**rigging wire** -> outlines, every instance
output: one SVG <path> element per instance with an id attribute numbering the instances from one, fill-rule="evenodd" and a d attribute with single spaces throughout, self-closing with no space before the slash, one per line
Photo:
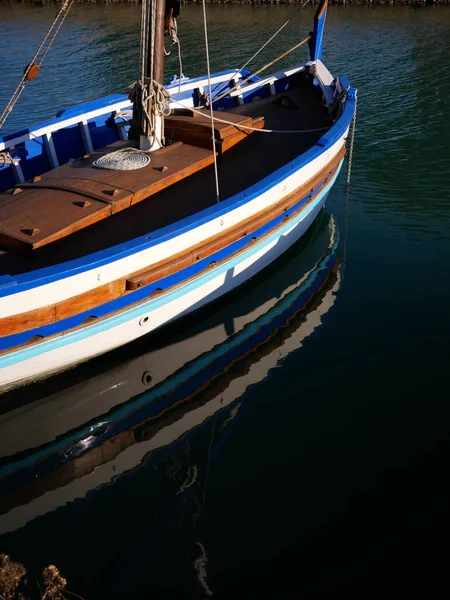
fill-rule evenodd
<path id="1" fill-rule="evenodd" d="M 333 125 L 333 124 L 324 127 L 318 128 L 295 130 L 284 130 L 272 129 L 258 128 L 241 124 L 237 124 L 215 116 L 213 118 L 214 122 L 217 122 L 234 126 L 238 129 L 241 129 L 265 133 L 290 134 L 310 133 L 329 130 Z M 204 111 L 189 107 L 189 110 L 201 116 L 206 116 Z M 182 102 L 175 100 L 170 94 L 170 100 L 181 107 L 187 109 L 186 105 Z"/>
<path id="2" fill-rule="evenodd" d="M 215 91 L 212 101 L 216 99 L 218 94 L 222 93 L 223 91 L 237 75 L 239 75 L 260 53 L 272 41 L 296 16 L 309 2 L 311 0 L 305 0 L 302 5 L 295 10 L 291 17 L 289 17 L 283 25 L 273 34 L 253 56 L 237 71 L 232 76 L 219 90 Z"/>
<path id="3" fill-rule="evenodd" d="M 261 73 L 268 68 L 292 52 L 297 49 L 311 39 L 311 35 L 308 35 L 307 37 L 273 60 L 271 61 L 255 72 L 250 74 L 247 78 L 241 80 L 230 89 L 218 96 L 210 103 L 217 102 L 234 91 L 240 88 L 241 85 L 248 82 L 252 78 Z"/>
<path id="4" fill-rule="evenodd" d="M 212 137 L 212 141 L 214 160 L 215 175 L 216 193 L 216 200 L 219 204 L 219 183 L 217 161 L 216 145 L 215 141 L 214 120 L 214 115 L 213 111 L 212 102 L 210 102 L 210 113 L 211 121 Z M 204 28 L 205 42 L 206 52 L 207 68 L 208 80 L 209 94 L 211 98 L 211 82 L 210 63 L 209 54 L 208 33 L 207 29 L 206 8 L 206 4 L 205 0 L 202 0 L 203 8 Z"/>
<path id="5" fill-rule="evenodd" d="M 75 0 L 64 0 L 61 4 L 60 8 L 43 40 L 34 55 L 31 61 L 26 67 L 19 83 L 0 117 L 0 128 L 3 126 L 10 113 L 11 113 L 25 88 L 27 82 L 35 78 L 54 41 Z"/>

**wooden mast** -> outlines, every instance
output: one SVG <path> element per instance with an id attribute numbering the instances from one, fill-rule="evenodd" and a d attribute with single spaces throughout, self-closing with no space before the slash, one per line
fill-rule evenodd
<path id="1" fill-rule="evenodd" d="M 139 63 L 139 79 L 137 83 L 133 103 L 133 116 L 132 125 L 130 129 L 129 138 L 138 140 L 141 150 L 156 150 L 161 147 L 163 136 L 163 119 L 153 98 L 152 92 L 155 88 L 153 82 L 162 85 L 164 78 L 164 21 L 166 0 L 142 0 L 141 7 L 141 41 Z"/>
<path id="2" fill-rule="evenodd" d="M 153 59 L 153 79 L 162 85 L 164 81 L 164 23 L 166 0 L 152 0 L 153 7 L 152 8 L 155 12 L 156 29 L 155 34 L 155 51 Z M 151 60 L 149 57 L 149 63 Z"/>

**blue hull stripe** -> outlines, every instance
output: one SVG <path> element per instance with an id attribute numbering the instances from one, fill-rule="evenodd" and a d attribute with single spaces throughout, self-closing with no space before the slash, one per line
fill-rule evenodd
<path id="1" fill-rule="evenodd" d="M 143 304 L 119 313 L 99 322 L 66 334 L 11 353 L 0 358 L 0 367 L 6 367 L 33 358 L 42 354 L 88 338 L 92 336 L 109 330 L 141 316 L 177 299 L 203 285 L 249 258 L 269 244 L 277 239 L 299 222 L 317 206 L 321 203 L 338 176 L 343 161 L 342 160 L 329 184 L 319 194 L 315 200 L 308 205 L 308 212 L 303 211 L 298 215 L 279 228 L 273 233 L 259 243 L 255 243 L 250 249 L 213 269 L 207 271 L 193 280 Z"/>

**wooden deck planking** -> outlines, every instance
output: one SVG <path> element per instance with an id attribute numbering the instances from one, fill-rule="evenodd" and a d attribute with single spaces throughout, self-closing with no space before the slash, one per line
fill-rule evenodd
<path id="1" fill-rule="evenodd" d="M 215 204 L 214 172 L 211 166 L 157 193 L 147 201 L 136 204 L 128 209 L 92 225 L 54 243 L 43 247 L 32 253 L 33 269 L 41 268 L 77 258 L 138 237 L 165 226 Z M 225 199 L 256 183 L 306 150 L 319 139 L 321 132 L 295 136 L 250 135 L 226 152 L 220 166 L 220 197 Z M 302 87 L 282 93 L 294 102 L 287 107 L 274 97 L 235 108 L 231 114 L 244 114 L 256 118 L 263 115 L 266 128 L 273 129 L 297 129 L 327 126 L 330 122 L 326 108 L 319 104 L 313 89 Z M 0 273 L 17 274 L 30 271 L 30 256 L 0 250 Z M 230 113 L 219 112 L 220 117 L 229 117 Z"/>
<path id="2" fill-rule="evenodd" d="M 114 150 L 129 146 L 129 142 L 119 142 L 89 156 L 49 172 L 38 181 L 22 186 L 23 191 L 14 194 L 6 193 L 0 205 L 0 246 L 13 250 L 34 250 L 102 220 L 135 204 L 212 164 L 214 160 L 212 151 L 182 143 L 178 143 L 152 153 L 150 164 L 142 169 L 131 171 L 113 171 L 94 168 L 92 164 L 98 157 Z"/>
<path id="3" fill-rule="evenodd" d="M 0 246 L 13 250 L 24 250 L 38 248 L 106 218 L 112 213 L 109 205 L 93 199 L 87 201 L 85 197 L 62 191 L 55 194 L 54 190 L 41 189 L 43 190 L 27 190 L 11 196 L 2 195 L 0 207 Z"/>
<path id="4" fill-rule="evenodd" d="M 122 205 L 124 209 L 131 205 L 132 192 L 128 190 L 115 187 L 107 184 L 89 180 L 72 178 L 67 181 L 62 178 L 44 178 L 46 179 L 35 182 L 20 184 L 20 188 L 25 189 L 50 189 L 58 191 L 65 191 L 74 193 L 83 196 L 87 199 L 94 199 L 107 204 Z"/>

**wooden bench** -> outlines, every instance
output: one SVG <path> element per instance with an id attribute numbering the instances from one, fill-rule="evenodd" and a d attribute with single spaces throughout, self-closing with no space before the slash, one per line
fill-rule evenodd
<path id="1" fill-rule="evenodd" d="M 180 141 L 204 148 L 212 149 L 212 140 L 210 112 L 205 109 L 205 115 L 201 116 L 194 112 L 192 116 L 176 114 L 165 118 L 165 134 L 167 139 Z M 235 145 L 250 135 L 254 131 L 238 127 L 244 125 L 260 129 L 264 127 L 264 117 L 251 118 L 250 116 L 220 111 L 213 112 L 215 118 L 227 121 L 232 124 L 223 123 L 218 121 L 214 121 L 214 133 L 217 152 L 221 155 Z"/>

